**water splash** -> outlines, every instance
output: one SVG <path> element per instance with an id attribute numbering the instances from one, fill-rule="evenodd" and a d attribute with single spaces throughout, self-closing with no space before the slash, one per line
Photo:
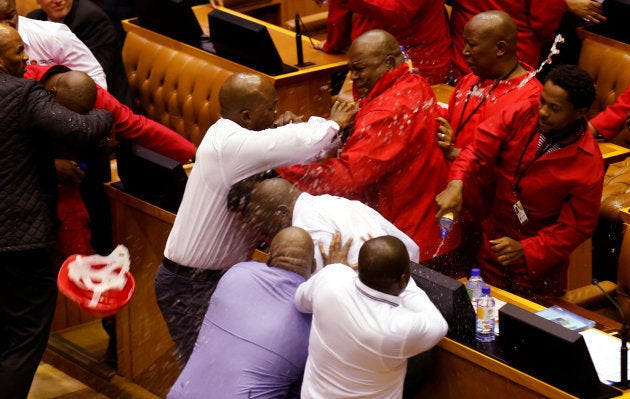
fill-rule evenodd
<path id="1" fill-rule="evenodd" d="M 434 258 L 439 254 L 441 249 L 444 244 L 445 240 L 445 238 L 442 238 L 435 252 L 432 256 L 432 258 Z"/>
<path id="2" fill-rule="evenodd" d="M 547 57 L 540 65 L 537 70 L 530 72 L 526 78 L 522 80 L 518 88 L 522 88 L 526 84 L 542 70 L 544 66 L 553 63 L 552 57 L 560 53 L 560 50 L 556 47 L 560 43 L 564 43 L 565 41 L 564 37 L 560 34 L 555 36 L 554 41 Z"/>

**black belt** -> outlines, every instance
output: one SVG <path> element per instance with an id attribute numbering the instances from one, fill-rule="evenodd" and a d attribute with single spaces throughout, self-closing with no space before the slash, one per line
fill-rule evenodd
<path id="1" fill-rule="evenodd" d="M 178 264 L 165 257 L 164 256 L 162 263 L 166 269 L 177 275 L 200 279 L 209 280 L 213 278 L 218 278 L 224 270 L 219 270 L 205 269 L 195 268 Z"/>

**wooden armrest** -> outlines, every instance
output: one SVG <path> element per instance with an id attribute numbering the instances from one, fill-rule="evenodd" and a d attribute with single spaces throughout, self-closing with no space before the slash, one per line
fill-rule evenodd
<path id="1" fill-rule="evenodd" d="M 301 16 L 301 19 L 307 31 L 313 34 L 326 30 L 326 26 L 328 14 L 328 11 L 318 12 L 318 13 Z M 283 27 L 288 30 L 295 31 L 295 19 L 291 19 L 284 22 Z M 307 32 L 301 32 L 304 34 Z"/>

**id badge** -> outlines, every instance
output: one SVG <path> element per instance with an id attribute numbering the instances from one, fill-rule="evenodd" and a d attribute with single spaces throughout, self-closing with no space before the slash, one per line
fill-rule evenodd
<path id="1" fill-rule="evenodd" d="M 527 223 L 528 219 L 525 211 L 520 200 L 517 200 L 513 205 L 516 215 L 519 221 L 522 225 L 526 223 Z"/>

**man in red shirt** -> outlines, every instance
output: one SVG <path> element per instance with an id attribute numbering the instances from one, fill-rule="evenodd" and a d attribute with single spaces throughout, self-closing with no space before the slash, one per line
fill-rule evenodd
<path id="1" fill-rule="evenodd" d="M 597 22 L 605 19 L 601 13 L 602 7 L 599 2 L 591 0 L 533 0 L 529 1 L 517 0 L 453 0 L 450 21 L 452 36 L 454 66 L 463 74 L 471 72 L 462 53 L 465 45 L 463 35 L 464 26 L 472 17 L 481 12 L 492 10 L 500 10 L 506 12 L 512 17 L 518 28 L 518 39 L 517 54 L 520 61 L 532 67 L 538 67 L 542 45 L 553 38 L 554 33 L 558 28 L 566 11 L 570 11 L 581 17 Z"/>
<path id="2" fill-rule="evenodd" d="M 414 240 L 420 246 L 420 261 L 426 263 L 435 257 L 452 251 L 459 244 L 459 230 L 453 230 L 442 245 L 438 227 L 433 220 L 436 209 L 433 197 L 444 187 L 448 173 L 448 167 L 435 138 L 439 110 L 434 94 L 424 78 L 411 72 L 405 63 L 397 41 L 391 34 L 380 30 L 373 30 L 362 35 L 354 41 L 348 53 L 350 74 L 356 99 L 360 108 L 356 116 L 354 126 L 339 157 L 308 165 L 298 165 L 279 169 L 280 174 L 304 191 L 314 195 L 331 194 L 362 201 L 373 208 Z"/>
<path id="3" fill-rule="evenodd" d="M 460 213 L 462 205 L 462 192 L 477 181 L 480 167 L 494 167 L 497 177 L 491 214 L 483 223 L 483 240 L 478 260 L 485 282 L 530 298 L 562 295 L 566 289 L 569 254 L 591 235 L 597 224 L 603 183 L 604 165 L 598 145 L 593 136 L 586 131 L 586 115 L 595 95 L 594 83 L 588 73 L 576 66 L 562 65 L 548 73 L 539 101 L 526 100 L 506 108 L 480 125 L 472 145 L 465 147 L 452 166 L 447 188 L 435 198 L 439 208 L 436 218 L 449 211 Z"/>
<path id="4" fill-rule="evenodd" d="M 344 50 L 350 42 L 362 34 L 373 29 L 382 29 L 391 33 L 404 48 L 418 72 L 431 84 L 444 83 L 451 79 L 452 67 L 452 56 L 450 52 L 451 45 L 448 18 L 443 0 L 330 0 L 326 41 L 321 48 L 327 52 L 339 52 Z"/>

